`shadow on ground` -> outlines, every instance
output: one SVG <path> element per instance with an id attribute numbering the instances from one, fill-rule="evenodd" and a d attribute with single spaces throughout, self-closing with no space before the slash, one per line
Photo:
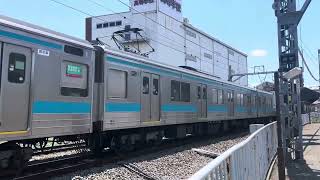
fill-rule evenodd
<path id="1" fill-rule="evenodd" d="M 287 169 L 287 178 L 288 176 L 290 180 L 320 180 L 320 169 L 313 169 L 309 166 L 312 166 L 312 164 L 306 164 L 308 163 L 304 160 L 299 160 L 301 161 L 295 161 L 288 164 Z M 305 153 L 306 151 L 306 150 L 315 148 L 311 146 L 320 146 L 320 144 L 318 132 L 320 131 L 320 126 L 319 129 L 312 135 L 303 135 L 303 143 Z M 316 155 L 320 156 L 320 152 Z"/>

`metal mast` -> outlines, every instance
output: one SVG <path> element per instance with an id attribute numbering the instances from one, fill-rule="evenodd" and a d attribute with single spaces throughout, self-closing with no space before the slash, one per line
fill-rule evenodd
<path id="1" fill-rule="evenodd" d="M 298 25 L 312 0 L 306 0 L 301 10 L 297 11 L 297 5 L 296 0 L 274 0 L 273 8 L 278 21 L 278 40 L 279 62 L 279 72 L 275 74 L 275 86 L 277 98 L 278 138 L 279 136 L 278 149 L 278 155 L 279 179 L 285 179 L 285 170 L 286 162 L 291 159 L 294 160 L 303 159 L 302 133 L 301 112 L 300 89 L 303 85 L 303 80 L 302 75 L 288 79 L 285 79 L 283 75 L 293 69 L 299 66 L 299 57 L 298 34 Z"/>

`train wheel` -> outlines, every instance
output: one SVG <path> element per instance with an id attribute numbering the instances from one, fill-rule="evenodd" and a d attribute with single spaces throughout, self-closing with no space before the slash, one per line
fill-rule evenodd
<path id="1" fill-rule="evenodd" d="M 21 148 L 18 144 L 14 143 L 6 143 L 1 145 L 0 146 L 0 155 L 1 159 L 0 164 L 0 172 L 4 172 L 8 175 L 12 175 L 21 173 L 25 167 L 27 163 L 32 156 L 33 153 L 32 148 L 28 147 L 27 148 L 25 147 Z M 3 176 L 3 175 L 4 174 L 0 173 L 0 177 Z"/>

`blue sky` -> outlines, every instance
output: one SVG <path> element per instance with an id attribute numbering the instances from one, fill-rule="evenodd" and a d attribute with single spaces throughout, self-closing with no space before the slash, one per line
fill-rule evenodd
<path id="1" fill-rule="evenodd" d="M 272 4 L 273 0 L 201 0 L 197 1 L 187 0 L 183 0 L 183 15 L 188 18 L 193 25 L 236 48 L 248 54 L 248 63 L 249 71 L 253 71 L 254 66 L 264 65 L 267 70 L 275 70 L 278 68 L 277 37 L 277 29 L 276 18 L 272 9 Z M 86 15 L 80 13 L 54 3 L 49 0 L 0 0 L 1 4 L 0 9 L 0 14 L 19 19 L 74 36 L 79 37 L 84 39 L 85 19 Z M 320 1 L 314 0 L 303 19 L 301 25 L 302 44 L 299 45 L 304 49 L 306 60 L 313 74 L 318 78 L 318 72 L 317 51 L 320 47 L 320 25 L 317 24 L 320 16 Z M 92 15 L 99 15 L 111 13 L 87 0 L 60 0 L 60 1 L 82 10 Z M 119 12 L 129 10 L 116 0 L 94 0 L 103 4 L 113 10 Z M 305 71 L 305 85 L 309 87 L 320 84 L 313 80 L 309 74 Z M 253 85 L 258 84 L 266 77 L 260 74 L 260 78 L 257 76 L 249 78 L 249 83 Z M 266 78 L 271 81 L 273 76 L 269 75 Z M 301 5 L 305 0 L 298 0 Z M 254 54 L 258 55 L 261 57 L 254 56 Z"/>

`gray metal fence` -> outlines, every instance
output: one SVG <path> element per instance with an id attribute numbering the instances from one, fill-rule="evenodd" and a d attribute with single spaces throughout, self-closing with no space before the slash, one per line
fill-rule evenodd
<path id="1" fill-rule="evenodd" d="M 312 112 L 311 111 L 310 116 L 311 123 L 320 123 L 320 113 L 318 112 Z"/>
<path id="2" fill-rule="evenodd" d="M 222 154 L 199 171 L 190 178 L 190 180 L 257 180 L 261 180 L 265 179 L 271 163 L 276 154 L 277 148 L 277 126 L 276 122 L 274 122 L 265 126 L 259 130 L 254 133 L 244 141 L 236 145 Z"/>
<path id="3" fill-rule="evenodd" d="M 309 114 L 303 114 L 301 115 L 302 121 L 302 125 L 305 125 L 310 123 L 310 118 Z"/>

